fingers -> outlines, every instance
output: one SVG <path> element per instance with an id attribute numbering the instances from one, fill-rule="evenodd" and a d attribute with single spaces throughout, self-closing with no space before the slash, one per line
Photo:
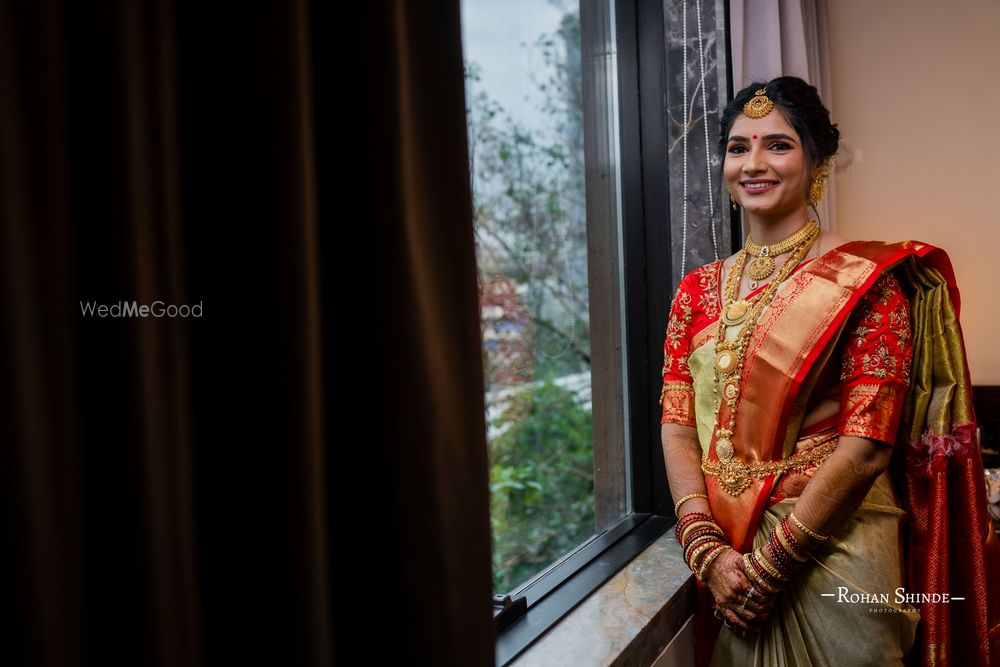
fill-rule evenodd
<path id="1" fill-rule="evenodd" d="M 731 593 L 725 601 L 730 606 L 744 609 L 748 609 L 758 614 L 766 612 L 770 607 L 769 602 L 746 578 L 742 573 L 739 572 L 735 580 L 736 584 L 731 588 Z"/>
<path id="2" fill-rule="evenodd" d="M 730 595 L 721 595 L 716 597 L 716 608 L 721 611 L 715 615 L 722 620 L 726 620 L 734 627 L 740 627 L 745 626 L 745 630 L 749 632 L 758 632 L 769 617 L 774 605 L 774 598 L 764 599 L 759 598 L 751 591 L 751 597 L 737 593 Z M 736 620 L 740 622 L 742 626 L 736 626 Z"/>
<path id="3" fill-rule="evenodd" d="M 773 605 L 762 599 L 755 597 L 748 597 L 745 595 L 739 595 L 727 601 L 729 607 L 736 609 L 745 610 L 756 615 L 760 615 L 769 613 Z"/>
<path id="4" fill-rule="evenodd" d="M 744 596 L 735 607 L 745 609 L 757 615 L 765 615 L 769 613 L 773 605 L 767 604 L 762 601 L 755 598 L 748 599 Z"/>
<path id="5" fill-rule="evenodd" d="M 724 601 L 717 601 L 713 613 L 715 617 L 725 622 L 728 627 L 739 627 L 749 631 L 751 627 L 759 625 L 763 620 L 758 615 L 751 611 L 744 608 L 740 608 L 736 605 L 732 605 Z"/>
<path id="6" fill-rule="evenodd" d="M 738 629 L 744 634 L 753 634 L 760 630 L 749 623 L 732 609 L 725 608 L 721 610 L 724 623 L 731 629 Z"/>
<path id="7" fill-rule="evenodd" d="M 716 591 L 715 600 L 718 606 L 726 608 L 738 608 L 758 615 L 768 613 L 774 601 L 767 600 L 749 586 L 745 589 L 739 585 L 734 577 L 731 584 Z"/>

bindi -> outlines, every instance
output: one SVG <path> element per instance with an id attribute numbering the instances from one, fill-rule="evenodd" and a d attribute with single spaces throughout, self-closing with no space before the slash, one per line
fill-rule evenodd
<path id="1" fill-rule="evenodd" d="M 752 137 L 753 139 L 757 139 L 757 135 L 753 135 Z"/>

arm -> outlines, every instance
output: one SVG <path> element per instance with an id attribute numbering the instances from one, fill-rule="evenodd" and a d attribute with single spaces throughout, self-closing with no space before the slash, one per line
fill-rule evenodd
<path id="1" fill-rule="evenodd" d="M 674 502 L 693 493 L 706 494 L 706 487 L 701 465 L 702 452 L 694 426 L 687 426 L 671 423 L 662 423 L 661 428 L 661 439 L 668 483 Z M 708 501 L 702 498 L 692 498 L 684 503 L 682 513 L 695 511 L 710 514 L 711 510 Z"/>
<path id="2" fill-rule="evenodd" d="M 841 438 L 836 449 L 819 468 L 802 493 L 794 511 L 796 517 L 810 529 L 822 535 L 828 535 L 836 531 L 841 524 L 856 511 L 878 477 L 887 469 L 892 451 L 888 444 L 865 438 L 848 436 Z M 797 539 L 810 550 L 820 544 L 792 523 L 791 528 Z M 764 554 L 773 560 L 769 550 Z"/>
<path id="3" fill-rule="evenodd" d="M 706 487 L 701 465 L 702 453 L 696 429 L 693 381 L 687 364 L 696 306 L 700 301 L 696 282 L 685 279 L 679 285 L 672 302 L 664 343 L 663 385 L 660 397 L 661 411 L 661 436 L 664 460 L 669 486 L 675 503 L 691 494 L 705 494 Z M 704 580 L 711 590 L 727 624 L 732 624 L 741 632 L 752 631 L 752 625 L 761 623 L 773 603 L 761 597 L 748 602 L 745 593 L 752 588 L 743 571 L 739 554 L 728 547 L 709 560 L 709 552 L 700 552 L 697 561 L 709 564 L 702 573 Z M 678 516 L 692 518 L 692 513 L 711 515 L 710 505 L 703 497 L 687 499 L 678 511 Z M 720 528 L 717 545 L 726 544 Z M 692 538 L 687 544 L 695 545 Z"/>

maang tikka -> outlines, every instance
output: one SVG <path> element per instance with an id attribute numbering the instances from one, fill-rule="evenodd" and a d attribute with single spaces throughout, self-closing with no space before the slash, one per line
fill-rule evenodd
<path id="1" fill-rule="evenodd" d="M 755 96 L 746 103 L 743 108 L 744 115 L 752 119 L 757 119 L 762 118 L 769 114 L 773 108 L 773 103 L 766 95 L 766 87 L 755 91 Z"/>

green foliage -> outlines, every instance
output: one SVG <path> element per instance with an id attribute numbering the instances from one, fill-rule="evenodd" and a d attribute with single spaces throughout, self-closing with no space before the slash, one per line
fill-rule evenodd
<path id="1" fill-rule="evenodd" d="M 508 428 L 491 443 L 491 520 L 494 543 L 493 558 L 495 592 L 506 592 L 527 580 L 592 536 L 594 531 L 594 500 L 591 414 L 578 406 L 572 393 L 547 380 L 538 386 L 525 388 L 513 396 L 508 407 L 497 421 Z"/>

